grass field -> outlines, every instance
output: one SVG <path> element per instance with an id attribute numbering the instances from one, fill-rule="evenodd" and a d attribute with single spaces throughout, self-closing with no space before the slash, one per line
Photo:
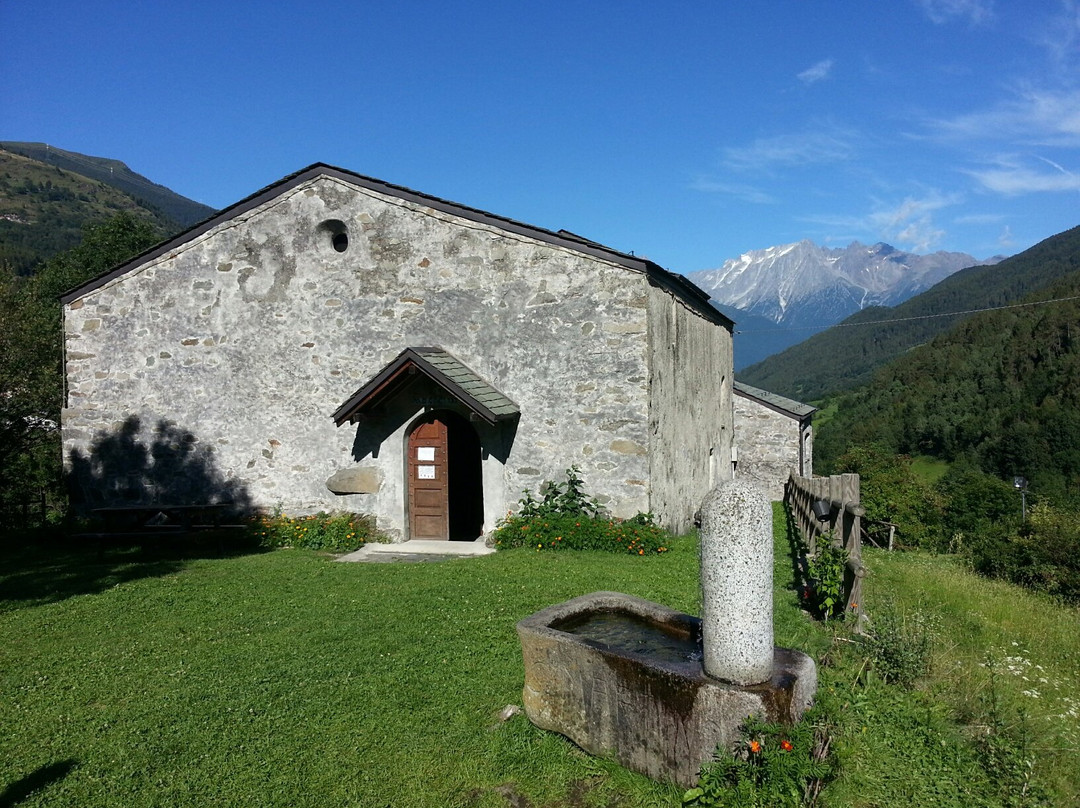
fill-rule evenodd
<path id="1" fill-rule="evenodd" d="M 100 562 L 94 553 L 62 550 L 6 552 L 0 571 L 0 806 L 450 806 L 556 808 L 579 806 L 677 806 L 682 793 L 586 755 L 559 736 L 534 729 L 522 715 L 500 723 L 499 710 L 520 702 L 522 675 L 515 621 L 552 603 L 602 588 L 622 591 L 699 614 L 696 540 L 680 538 L 664 556 L 634 557 L 592 552 L 503 551 L 491 556 L 429 564 L 337 564 L 314 552 L 281 550 L 219 558 L 182 558 L 113 550 Z M 822 795 L 828 805 L 1010 804 L 1000 797 L 972 742 L 985 710 L 988 648 L 1027 674 L 1002 673 L 997 689 L 1008 709 L 1024 706 L 1037 744 L 1035 774 L 1055 805 L 1076 804 L 1080 793 L 1075 684 L 1080 680 L 1080 619 L 1078 613 L 1008 586 L 978 579 L 949 561 L 918 555 L 870 555 L 869 608 L 929 615 L 934 633 L 933 672 L 910 691 L 875 679 L 865 653 L 848 628 L 817 624 L 800 610 L 781 518 L 776 553 L 776 639 L 821 659 L 821 701 L 835 718 L 834 747 L 842 772 Z"/>
<path id="2" fill-rule="evenodd" d="M 916 478 L 928 486 L 932 486 L 948 472 L 950 464 L 943 460 L 926 456 L 912 457 L 911 468 Z"/>

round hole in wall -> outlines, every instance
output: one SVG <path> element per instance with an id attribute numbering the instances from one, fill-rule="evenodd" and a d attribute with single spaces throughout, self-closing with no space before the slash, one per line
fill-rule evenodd
<path id="1" fill-rule="evenodd" d="M 320 235 L 320 240 L 324 243 L 328 243 L 337 253 L 343 253 L 348 249 L 349 243 L 348 231 L 345 223 L 340 220 L 334 219 L 330 219 L 322 222 L 318 228 Z"/>

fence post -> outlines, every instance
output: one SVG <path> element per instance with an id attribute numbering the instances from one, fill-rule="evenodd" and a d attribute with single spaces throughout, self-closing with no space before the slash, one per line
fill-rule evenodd
<path id="1" fill-rule="evenodd" d="M 817 538 L 827 530 L 833 530 L 833 543 L 847 550 L 848 558 L 845 568 L 845 612 L 854 614 L 860 622 L 864 616 L 862 600 L 862 588 L 866 570 L 861 557 L 861 520 L 864 513 L 860 498 L 860 479 L 858 474 L 837 475 L 827 478 L 806 478 L 790 473 L 785 489 L 785 501 L 792 513 L 796 527 L 800 532 L 811 556 L 817 553 Z M 814 516 L 813 507 L 816 500 L 826 500 L 830 505 L 829 527 L 823 526 Z"/>

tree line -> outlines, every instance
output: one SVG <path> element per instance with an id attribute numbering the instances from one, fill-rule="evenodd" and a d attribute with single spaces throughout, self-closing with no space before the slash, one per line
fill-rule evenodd
<path id="1" fill-rule="evenodd" d="M 1072 600 L 1080 600 L 1080 298 L 1080 281 L 1080 270 L 1063 277 L 1033 296 L 1060 302 L 979 314 L 880 369 L 868 385 L 828 401 L 830 415 L 815 434 L 815 467 L 822 473 L 857 472 L 863 476 L 863 497 L 869 518 L 898 524 L 902 542 L 934 551 L 964 553 L 978 570 Z M 915 473 L 911 457 L 929 457 L 947 463 L 948 471 L 932 485 Z"/>
<path id="2" fill-rule="evenodd" d="M 66 496 L 63 482 L 60 433 L 60 414 L 63 387 L 61 294 L 99 275 L 157 243 L 164 235 L 156 225 L 125 211 L 108 220 L 85 227 L 81 244 L 48 260 L 31 276 L 20 275 L 8 264 L 0 266 L 0 522 L 7 526 L 29 526 L 62 519 L 66 512 Z"/>

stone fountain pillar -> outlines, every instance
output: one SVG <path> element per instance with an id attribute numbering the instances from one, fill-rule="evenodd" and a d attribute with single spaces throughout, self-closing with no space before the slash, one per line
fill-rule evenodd
<path id="1" fill-rule="evenodd" d="M 702 506 L 701 565 L 703 620 L 621 592 L 597 592 L 548 607 L 517 622 L 524 663 L 523 707 L 532 724 L 564 734 L 587 752 L 614 758 L 635 771 L 690 788 L 717 748 L 731 748 L 739 742 L 741 726 L 751 714 L 769 721 L 794 722 L 810 707 L 817 685 L 814 660 L 797 650 L 773 647 L 771 507 L 762 493 L 741 481 L 732 481 L 709 494 Z"/>
<path id="2" fill-rule="evenodd" d="M 736 479 L 722 483 L 706 498 L 701 507 L 700 556 L 701 562 L 703 663 L 705 674 L 741 686 L 758 684 L 771 679 L 774 662 L 773 627 L 773 554 L 771 505 L 760 488 L 745 480 Z"/>

